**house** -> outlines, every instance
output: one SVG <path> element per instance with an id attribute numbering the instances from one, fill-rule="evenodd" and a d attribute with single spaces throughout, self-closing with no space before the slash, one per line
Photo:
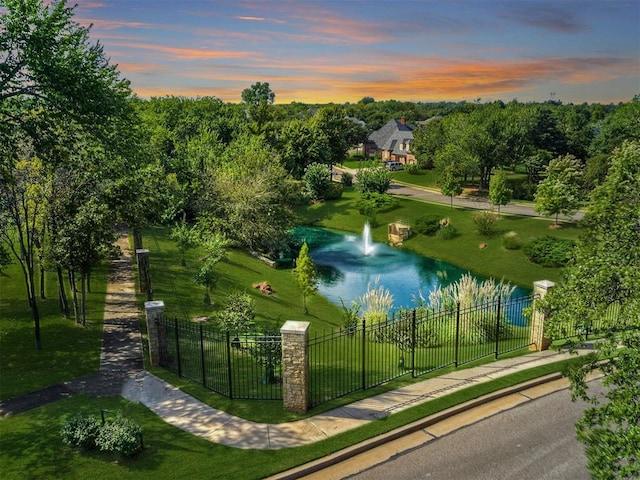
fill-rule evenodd
<path id="1" fill-rule="evenodd" d="M 416 163 L 416 157 L 410 152 L 410 147 L 413 137 L 413 131 L 416 127 L 406 123 L 406 119 L 403 117 L 399 120 L 393 119 L 378 130 L 369 135 L 366 145 L 366 155 L 372 155 L 376 152 L 380 152 L 382 161 L 396 161 L 405 164 L 412 164 Z"/>

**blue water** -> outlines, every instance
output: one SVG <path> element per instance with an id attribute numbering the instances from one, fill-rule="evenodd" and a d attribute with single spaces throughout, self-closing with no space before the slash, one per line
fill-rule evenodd
<path id="1" fill-rule="evenodd" d="M 346 306 L 350 306 L 352 301 L 357 301 L 367 290 L 369 283 L 374 288 L 374 283 L 379 277 L 379 283 L 391 292 L 394 298 L 393 309 L 412 308 L 417 306 L 413 299 L 418 297 L 420 290 L 428 301 L 429 292 L 441 286 L 446 286 L 459 280 L 462 275 L 470 272 L 448 263 L 419 255 L 380 243 L 375 243 L 373 254 L 367 256 L 363 254 L 364 242 L 361 236 L 313 227 L 298 227 L 295 233 L 297 237 L 306 240 L 309 245 L 311 257 L 318 268 L 320 278 L 318 288 L 319 292 L 340 307 L 342 298 Z M 528 290 L 517 287 L 513 294 L 514 297 L 530 294 Z M 473 276 L 481 280 L 486 279 L 471 272 Z"/>

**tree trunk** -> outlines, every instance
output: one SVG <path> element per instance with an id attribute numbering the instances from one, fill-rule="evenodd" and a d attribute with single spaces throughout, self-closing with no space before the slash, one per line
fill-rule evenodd
<path id="1" fill-rule="evenodd" d="M 81 275 L 81 322 L 83 326 L 86 326 L 86 291 L 87 275 L 84 271 Z"/>
<path id="2" fill-rule="evenodd" d="M 45 287 L 45 270 L 41 263 L 40 270 L 40 299 L 42 300 L 46 300 Z"/>
<path id="3" fill-rule="evenodd" d="M 89 267 L 89 269 L 86 276 L 86 289 L 88 293 L 91 293 L 91 270 Z"/>
<path id="4" fill-rule="evenodd" d="M 28 265 L 28 292 L 29 302 L 32 312 L 34 320 L 34 336 L 35 346 L 36 350 L 41 350 L 40 320 L 39 315 L 39 311 L 36 299 L 35 282 L 33 276 L 34 276 L 33 265 Z"/>
<path id="5" fill-rule="evenodd" d="M 61 310 L 64 314 L 65 318 L 69 319 L 69 308 L 66 293 L 64 286 L 64 282 L 62 269 L 61 265 L 57 267 L 57 272 L 59 299 L 59 305 Z"/>
<path id="6" fill-rule="evenodd" d="M 72 293 L 72 300 L 74 312 L 74 315 L 76 323 L 79 323 L 80 319 L 79 318 L 78 302 L 76 285 L 75 284 L 75 274 L 72 268 L 68 272 L 70 288 Z"/>

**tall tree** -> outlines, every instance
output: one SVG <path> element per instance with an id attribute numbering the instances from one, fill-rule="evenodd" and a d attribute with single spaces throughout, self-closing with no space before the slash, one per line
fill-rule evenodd
<path id="1" fill-rule="evenodd" d="M 241 96 L 245 108 L 247 119 L 251 122 L 250 129 L 254 134 L 262 134 L 266 133 L 268 125 L 272 118 L 273 113 L 271 107 L 275 100 L 275 94 L 271 89 L 268 82 L 258 82 L 243 90 Z"/>
<path id="2" fill-rule="evenodd" d="M 314 294 L 317 290 L 317 274 L 316 267 L 310 255 L 308 246 L 306 242 L 304 242 L 296 261 L 296 266 L 294 270 L 295 279 L 303 294 L 303 309 L 305 314 L 308 314 L 307 301 L 307 297 Z"/>
<path id="3" fill-rule="evenodd" d="M 565 156 L 557 158 L 551 161 L 547 168 L 547 176 L 539 185 L 535 197 L 535 211 L 548 215 L 555 215 L 555 223 L 558 224 L 558 214 L 571 215 L 577 211 L 581 204 L 581 195 L 580 188 L 582 180 L 582 168 L 578 160 L 570 154 Z"/>
<path id="4" fill-rule="evenodd" d="M 453 197 L 460 195 L 463 191 L 461 176 L 454 165 L 448 165 L 443 172 L 439 184 L 442 194 L 445 195 L 450 196 L 450 208 L 453 208 Z"/>
<path id="5" fill-rule="evenodd" d="M 331 166 L 342 162 L 345 158 L 349 148 L 360 143 L 366 139 L 366 131 L 360 124 L 349 119 L 344 108 L 340 105 L 330 104 L 320 108 L 313 118 L 313 125 L 325 136 L 328 146 L 328 162 Z"/>
<path id="6" fill-rule="evenodd" d="M 587 324 L 600 321 L 614 305 L 617 309 L 617 315 L 604 342 L 597 343 L 595 352 L 583 367 L 573 372 L 571 376 L 573 395 L 589 400 L 594 406 L 586 410 L 577 427 L 578 437 L 585 443 L 589 469 L 595 478 L 638 478 L 640 474 L 640 410 L 638 402 L 640 395 L 640 382 L 638 376 L 640 361 L 640 210 L 640 143 L 636 141 L 623 144 L 612 156 L 612 164 L 605 182 L 594 191 L 583 221 L 583 232 L 577 244 L 573 261 L 565 270 L 563 281 L 543 300 L 550 317 L 544 329 L 553 337 L 563 338 L 577 321 Z M 593 368 L 600 368 L 604 375 L 606 402 L 590 394 L 585 384 L 585 375 Z"/>
<path id="7" fill-rule="evenodd" d="M 73 21 L 73 9 L 67 7 L 65 1 L 45 2 L 41 0 L 1 0 L 0 5 L 0 102 L 0 173 L 4 185 L 10 187 L 2 191 L 4 198 L 0 201 L 1 215 L 10 222 L 1 227 L 18 241 L 14 253 L 20 262 L 30 266 L 23 269 L 28 297 L 34 319 L 36 349 L 41 348 L 38 306 L 31 287 L 33 280 L 31 269 L 37 236 L 33 227 L 44 205 L 21 207 L 22 221 L 11 210 L 11 198 L 18 199 L 22 194 L 18 185 L 25 185 L 25 171 L 19 162 L 39 160 L 44 169 L 51 169 L 56 159 L 56 151 L 62 146 L 59 131 L 68 129 L 88 140 L 89 144 L 97 142 L 114 153 L 127 151 L 126 132 L 131 129 L 130 91 L 128 82 L 120 79 L 117 69 L 109 64 L 101 46 L 90 42 L 87 30 Z M 43 173 L 40 178 L 30 177 L 31 189 L 42 189 L 48 174 Z M 75 139 L 71 148 L 76 148 L 83 144 Z"/>
<path id="8" fill-rule="evenodd" d="M 314 163 L 325 164 L 329 164 L 329 147 L 327 137 L 311 122 L 300 120 L 293 120 L 284 124 L 279 133 L 278 150 L 284 167 L 293 178 L 299 180 L 303 177 L 306 167 Z"/>
<path id="9" fill-rule="evenodd" d="M 509 203 L 512 197 L 512 191 L 508 186 L 506 173 L 502 170 L 498 170 L 491 178 L 489 188 L 489 195 L 491 203 L 498 206 L 498 215 L 500 215 L 500 207 Z"/>

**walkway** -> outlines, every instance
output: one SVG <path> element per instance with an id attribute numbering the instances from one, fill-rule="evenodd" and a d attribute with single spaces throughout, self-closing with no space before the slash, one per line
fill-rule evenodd
<path id="1" fill-rule="evenodd" d="M 536 352 L 520 357 L 502 360 L 478 367 L 456 371 L 366 399 L 306 419 L 280 424 L 255 423 L 210 407 L 144 370 L 142 342 L 137 318 L 138 314 L 132 273 L 131 254 L 126 235 L 117 240 L 123 255 L 111 263 L 106 300 L 102 352 L 99 372 L 67 383 L 0 403 L 0 415 L 14 414 L 69 395 L 75 392 L 99 396 L 120 395 L 134 402 L 142 403 L 168 423 L 213 442 L 242 449 L 283 449 L 313 443 L 453 392 L 522 370 L 569 358 L 569 354 L 550 351 Z M 476 403 L 481 404 L 484 399 L 477 399 Z"/>

